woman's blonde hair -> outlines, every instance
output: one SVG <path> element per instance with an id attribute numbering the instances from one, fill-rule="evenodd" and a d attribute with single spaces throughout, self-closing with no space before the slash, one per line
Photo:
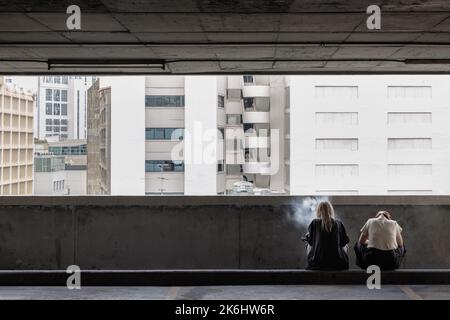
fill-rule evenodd
<path id="1" fill-rule="evenodd" d="M 319 219 L 321 219 L 321 224 L 323 229 L 328 232 L 332 232 L 331 231 L 333 225 L 334 211 L 333 207 L 330 202 L 326 201 L 324 201 L 319 203 L 316 209 L 316 214 Z"/>

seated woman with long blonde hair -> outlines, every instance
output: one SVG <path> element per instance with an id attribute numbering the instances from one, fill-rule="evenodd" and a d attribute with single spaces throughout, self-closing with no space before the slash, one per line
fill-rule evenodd
<path id="1" fill-rule="evenodd" d="M 308 228 L 308 232 L 305 237 L 305 240 L 308 244 L 307 258 L 308 262 L 307 269 L 314 270 L 341 270 L 348 269 L 349 265 L 347 252 L 346 248 L 349 241 L 345 228 L 342 222 L 334 218 L 334 209 L 330 202 L 326 201 L 319 203 L 316 209 L 316 214 L 317 218 L 312 221 Z"/>

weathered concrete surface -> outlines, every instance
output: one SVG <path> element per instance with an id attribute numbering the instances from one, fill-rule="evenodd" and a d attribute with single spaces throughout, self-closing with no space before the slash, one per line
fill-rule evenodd
<path id="1" fill-rule="evenodd" d="M 292 285 L 288 286 L 239 286 L 159 287 L 84 287 L 80 290 L 68 290 L 64 287 L 0 287 L 0 300 L 98 300 L 210 300 L 307 300 L 311 299 L 316 300 L 405 300 L 450 299 L 450 286 L 393 286 L 387 285 L 378 290 L 368 290 L 365 286 L 357 285 L 352 286 L 348 285 L 343 286 L 329 285 Z"/>
<path id="2" fill-rule="evenodd" d="M 68 1 L 40 1 L 19 0 L 0 2 L 0 73 L 20 74 L 25 73 L 146 73 L 178 74 L 189 73 L 346 73 L 449 73 L 450 31 L 450 3 L 446 0 L 409 1 L 399 0 L 275 0 L 174 0 L 158 1 L 88 0 L 76 1 L 81 10 L 81 30 L 69 30 L 66 25 Z M 57 69 L 54 64 L 63 60 L 75 62 L 90 60 L 101 62 L 119 60 L 131 63 L 141 60 L 162 60 L 166 64 L 164 69 L 108 67 L 97 70 L 79 66 Z M 366 25 L 368 6 L 375 4 L 381 7 L 381 30 L 369 30 Z"/>
<path id="3" fill-rule="evenodd" d="M 156 270 L 152 269 L 142 270 L 91 270 L 81 269 L 82 286 L 197 286 L 230 285 L 358 285 L 366 287 L 368 275 L 365 270 L 327 271 L 313 271 L 301 269 L 175 269 Z M 0 270 L 0 286 L 66 286 L 68 275 L 65 270 Z M 450 269 L 401 269 L 393 271 L 382 271 L 381 278 L 381 285 L 450 285 Z"/>
<path id="4" fill-rule="evenodd" d="M 280 269 L 301 268 L 305 267 L 305 251 L 299 237 L 306 232 L 305 227 L 297 225 L 290 217 L 296 205 L 301 203 L 302 197 L 64 197 L 1 197 L 0 202 L 0 269 L 62 269 L 71 264 L 77 264 L 83 269 L 232 269 L 237 268 L 248 269 L 275 268 Z M 450 197 L 332 197 L 339 218 L 345 223 L 352 242 L 357 241 L 358 231 L 365 220 L 381 209 L 389 210 L 404 229 L 404 236 L 408 252 L 403 267 L 409 269 L 450 268 L 450 232 Z M 351 255 L 351 268 L 355 268 L 353 251 Z"/>

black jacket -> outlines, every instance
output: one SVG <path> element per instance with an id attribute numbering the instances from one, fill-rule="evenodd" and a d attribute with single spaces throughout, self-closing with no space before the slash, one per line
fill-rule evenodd
<path id="1" fill-rule="evenodd" d="M 315 219 L 309 224 L 307 236 L 305 236 L 306 240 L 311 247 L 307 258 L 308 262 L 307 269 L 316 270 L 341 270 L 348 269 L 349 265 L 348 256 L 344 248 L 349 243 L 349 239 L 343 224 L 340 220 L 333 219 L 333 225 L 330 232 L 325 231 L 322 227 L 320 219 Z"/>

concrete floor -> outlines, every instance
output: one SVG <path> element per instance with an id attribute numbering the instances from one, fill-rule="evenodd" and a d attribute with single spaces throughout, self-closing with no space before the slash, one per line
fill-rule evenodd
<path id="1" fill-rule="evenodd" d="M 330 285 L 294 285 L 290 286 L 216 286 L 194 287 L 83 287 L 79 290 L 69 290 L 63 287 L 0 287 L 0 300 L 43 299 L 55 299 L 59 300 L 74 299 L 104 299 L 108 300 L 123 299 L 149 299 L 172 300 L 176 299 L 199 300 L 214 300 L 218 299 L 231 300 L 247 299 L 251 300 L 278 299 L 294 300 L 299 299 L 327 299 L 402 300 L 443 299 L 450 300 L 450 285 L 411 285 L 407 286 L 385 285 L 379 290 L 368 290 L 365 286 L 347 285 L 334 286 Z"/>

